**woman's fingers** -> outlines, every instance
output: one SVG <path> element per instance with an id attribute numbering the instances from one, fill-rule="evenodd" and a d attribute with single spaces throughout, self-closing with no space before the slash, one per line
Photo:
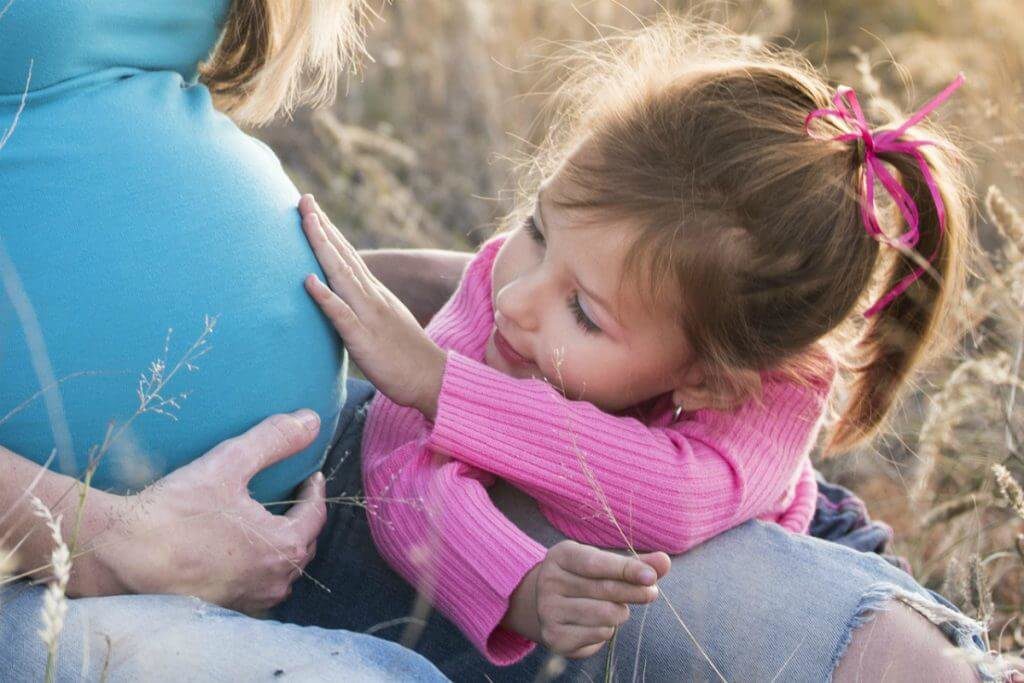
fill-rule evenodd
<path id="1" fill-rule="evenodd" d="M 232 472 L 236 472 L 243 484 L 265 468 L 290 456 L 307 447 L 317 436 L 320 426 L 319 416 L 313 411 L 303 409 L 290 414 L 278 414 L 269 417 L 243 434 L 223 442 L 207 453 L 204 457 L 220 461 Z"/>
<path id="2" fill-rule="evenodd" d="M 290 523 L 294 532 L 298 534 L 298 543 L 307 550 L 305 561 L 299 564 L 304 567 L 311 557 L 309 550 L 315 543 L 326 519 L 325 480 L 322 472 L 316 472 L 306 480 L 299 493 L 295 504 L 283 515 Z"/>

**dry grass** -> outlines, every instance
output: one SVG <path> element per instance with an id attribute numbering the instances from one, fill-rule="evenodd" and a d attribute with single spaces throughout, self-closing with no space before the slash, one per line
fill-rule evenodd
<path id="1" fill-rule="evenodd" d="M 908 557 L 918 578 L 929 587 L 944 591 L 970 614 L 989 620 L 992 648 L 1018 655 L 1024 647 L 1024 523 L 998 488 L 992 465 L 1004 466 L 1002 478 L 1024 479 L 1024 424 L 1021 419 L 1021 358 L 1024 339 L 1024 225 L 1018 212 L 1024 208 L 1024 116 L 1021 77 L 1024 72 L 1024 17 L 1013 0 L 884 2 L 743 0 L 730 3 L 703 3 L 702 14 L 764 39 L 798 46 L 835 81 L 855 85 L 880 110 L 896 105 L 907 111 L 947 84 L 961 70 L 968 75 L 968 84 L 940 113 L 976 162 L 977 230 L 983 250 L 974 268 L 977 276 L 961 310 L 967 336 L 923 377 L 904 400 L 885 435 L 868 449 L 820 464 L 826 475 L 859 491 L 875 515 L 889 522 L 897 531 L 896 551 Z M 496 2 L 492 0 L 427 0 L 385 6 L 367 44 L 374 59 L 335 107 L 265 131 L 301 188 L 312 191 L 361 246 L 389 245 L 467 247 L 478 242 L 510 207 L 516 158 L 542 137 L 544 125 L 536 126 L 543 95 L 538 65 L 557 43 L 595 37 L 606 27 L 637 27 L 639 18 L 693 6 L 686 2 Z"/>
<path id="2" fill-rule="evenodd" d="M 49 683 L 54 680 L 59 639 L 68 607 L 66 594 L 71 568 L 71 553 L 62 536 L 60 514 L 55 518 L 48 507 L 37 497 L 29 496 L 35 515 L 43 520 L 50 533 L 54 545 L 51 555 L 50 567 L 52 575 L 47 584 L 41 615 L 42 627 L 38 632 L 47 650 L 47 660 L 45 672 L 45 682 Z"/>

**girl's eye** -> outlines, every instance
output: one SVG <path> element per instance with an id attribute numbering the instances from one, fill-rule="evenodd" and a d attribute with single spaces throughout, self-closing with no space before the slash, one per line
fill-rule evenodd
<path id="1" fill-rule="evenodd" d="M 537 226 L 533 217 L 529 216 L 525 221 L 525 228 L 535 242 L 540 245 L 545 245 L 545 238 Z"/>
<path id="2" fill-rule="evenodd" d="M 588 333 L 597 333 L 602 330 L 597 324 L 592 321 L 583 309 L 580 303 L 578 294 L 574 293 L 569 297 L 568 304 L 578 323 L 583 330 Z"/>

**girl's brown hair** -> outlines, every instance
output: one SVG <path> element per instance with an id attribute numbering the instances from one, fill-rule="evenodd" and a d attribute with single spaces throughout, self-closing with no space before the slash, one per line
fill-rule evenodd
<path id="1" fill-rule="evenodd" d="M 363 49 L 364 26 L 367 10 L 362 0 L 233 0 L 220 41 L 212 56 L 200 69 L 201 79 L 210 89 L 219 107 L 240 122 L 255 125 L 266 123 L 280 113 L 288 113 L 301 103 L 322 104 L 333 101 L 341 71 L 355 65 L 355 58 Z"/>
<path id="2" fill-rule="evenodd" d="M 566 207 L 631 222 L 639 229 L 627 260 L 627 272 L 643 279 L 654 299 L 672 302 L 711 389 L 734 397 L 752 389 L 742 381 L 756 372 L 784 369 L 805 377 L 821 364 L 823 344 L 833 342 L 881 292 L 888 291 L 923 260 L 881 247 L 865 230 L 858 207 L 865 152 L 857 143 L 814 139 L 804 131 L 804 119 L 812 110 L 829 107 L 833 91 L 806 60 L 793 50 L 767 47 L 719 27 L 694 21 L 666 20 L 633 34 L 605 38 L 596 45 L 574 48 L 558 73 L 561 81 L 553 101 L 557 118 L 521 189 L 530 202 L 540 181 L 559 168 L 571 177 L 574 196 L 559 199 Z M 919 167 L 906 155 L 882 155 L 920 209 L 920 256 L 936 255 L 930 269 L 884 310 L 861 324 L 858 341 L 844 355 L 853 378 L 826 450 L 846 450 L 876 431 L 917 362 L 936 346 L 965 281 L 964 259 L 970 245 L 969 204 L 963 179 L 964 157 L 934 126 L 918 124 L 903 137 L 943 143 L 922 148 L 946 209 L 945 233 L 941 235 L 937 211 Z M 883 219 L 892 233 L 904 230 L 899 213 L 887 206 Z M 823 121 L 818 132 L 845 133 L 838 121 Z"/>

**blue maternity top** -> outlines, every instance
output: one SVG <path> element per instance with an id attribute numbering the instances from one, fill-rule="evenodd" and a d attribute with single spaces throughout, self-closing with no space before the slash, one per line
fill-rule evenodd
<path id="1" fill-rule="evenodd" d="M 335 334 L 302 288 L 303 275 L 319 270 L 302 234 L 296 206 L 299 196 L 274 154 L 213 108 L 207 88 L 196 84 L 197 64 L 211 53 L 230 0 L 14 0 L 0 19 L 0 137 L 17 120 L 17 126 L 0 152 L 0 445 L 42 464 L 54 453 L 53 468 L 80 477 L 98 448 L 103 451 L 92 485 L 121 493 L 139 489 L 274 413 L 308 407 L 319 412 L 324 426 L 312 447 L 256 476 L 249 488 L 261 502 L 289 499 L 295 486 L 321 465 L 343 400 L 345 357 Z M 203 327 L 206 315 L 214 319 L 211 332 Z"/>

